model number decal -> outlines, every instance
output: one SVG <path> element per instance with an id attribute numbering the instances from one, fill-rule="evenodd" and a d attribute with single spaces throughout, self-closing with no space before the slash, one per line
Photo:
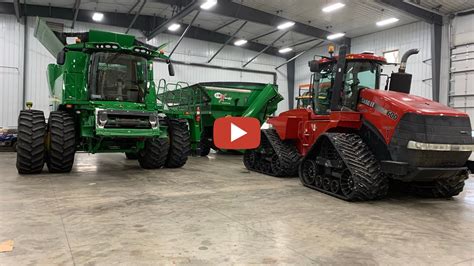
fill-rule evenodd
<path id="1" fill-rule="evenodd" d="M 370 107 L 387 116 L 391 119 L 393 120 L 397 120 L 398 118 L 398 117 L 397 113 L 394 112 L 386 109 L 380 105 L 379 105 L 374 102 L 364 98 L 361 98 L 361 103 Z"/>

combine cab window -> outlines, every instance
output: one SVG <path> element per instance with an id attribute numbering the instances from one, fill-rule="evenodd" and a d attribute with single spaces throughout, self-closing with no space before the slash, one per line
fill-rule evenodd
<path id="1" fill-rule="evenodd" d="M 90 96 L 91 100 L 120 101 L 143 103 L 145 94 L 146 82 L 147 75 L 146 71 L 147 62 L 145 58 L 126 54 L 100 52 L 92 55 L 92 63 L 90 69 L 89 81 L 90 89 Z"/>

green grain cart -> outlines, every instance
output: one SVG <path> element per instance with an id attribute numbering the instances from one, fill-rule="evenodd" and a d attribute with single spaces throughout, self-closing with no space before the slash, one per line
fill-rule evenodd
<path id="1" fill-rule="evenodd" d="M 267 117 L 276 111 L 277 105 L 284 98 L 277 92 L 277 86 L 273 84 L 237 82 L 218 82 L 200 83 L 189 86 L 186 82 L 168 83 L 163 79 L 159 81 L 158 92 L 158 102 L 168 116 L 177 119 L 184 119 L 188 121 L 190 132 L 192 150 L 194 154 L 204 156 L 208 155 L 211 148 L 218 150 L 213 144 L 213 125 L 215 120 L 219 118 L 228 116 L 241 117 L 253 117 L 258 119 L 262 124 Z"/>
<path id="2" fill-rule="evenodd" d="M 153 169 L 164 167 L 180 167 L 185 164 L 190 147 L 190 142 L 188 126 L 185 120 L 172 119 L 164 115 L 157 104 L 155 85 L 153 79 L 153 59 L 160 58 L 170 61 L 157 48 L 138 41 L 134 36 L 93 30 L 83 33 L 59 33 L 51 31 L 44 21 L 37 19 L 35 36 L 57 60 L 57 64 L 50 64 L 47 68 L 52 110 L 46 123 L 43 111 L 31 109 L 32 103 L 27 104 L 27 110 L 21 111 L 19 116 L 17 154 L 17 169 L 20 174 L 33 174 L 41 172 L 45 161 L 50 172 L 69 172 L 72 168 L 76 151 L 84 151 L 90 153 L 113 152 L 126 153 L 128 158 L 136 157 L 142 168 Z"/>

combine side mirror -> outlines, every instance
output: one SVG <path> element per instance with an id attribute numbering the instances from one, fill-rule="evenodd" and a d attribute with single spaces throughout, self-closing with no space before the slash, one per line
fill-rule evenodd
<path id="1" fill-rule="evenodd" d="M 315 72 L 319 72 L 319 62 L 316 60 L 311 60 L 313 61 L 309 61 L 309 64 L 308 62 L 310 69 L 310 71 L 314 73 Z"/>
<path id="2" fill-rule="evenodd" d="M 66 54 L 64 50 L 62 50 L 58 53 L 57 58 L 57 64 L 60 65 L 64 65 L 65 61 L 65 56 Z"/>
<path id="3" fill-rule="evenodd" d="M 175 76 L 175 73 L 173 65 L 171 61 L 169 60 L 167 60 L 169 75 L 171 76 Z"/>

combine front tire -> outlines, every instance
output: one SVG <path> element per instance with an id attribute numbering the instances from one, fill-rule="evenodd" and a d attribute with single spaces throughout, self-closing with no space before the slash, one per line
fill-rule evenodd
<path id="1" fill-rule="evenodd" d="M 17 159 L 16 166 L 19 174 L 36 174 L 41 172 L 44 165 L 44 153 L 45 149 L 44 145 L 45 129 L 45 120 L 43 111 L 33 110 L 24 110 L 20 112 L 18 123 L 18 136 L 16 148 L 17 150 Z"/>
<path id="2" fill-rule="evenodd" d="M 170 119 L 168 123 L 168 131 L 170 142 L 168 154 L 165 166 L 169 168 L 178 168 L 183 166 L 186 162 L 191 149 L 190 136 L 188 128 L 186 122 L 178 120 Z"/>
<path id="3" fill-rule="evenodd" d="M 48 168 L 51 173 L 63 173 L 70 172 L 73 166 L 75 153 L 76 149 L 75 128 L 74 118 L 66 112 L 60 111 L 55 111 L 50 113 L 48 124 L 48 138 L 49 142 L 47 156 L 47 164 Z"/>
<path id="4" fill-rule="evenodd" d="M 469 171 L 463 171 L 448 179 L 437 180 L 432 182 L 414 183 L 410 184 L 411 190 L 414 194 L 422 197 L 437 198 L 447 198 L 451 197 L 456 196 L 462 192 L 465 184 L 465 180 L 469 177 Z"/>
<path id="5" fill-rule="evenodd" d="M 145 148 L 138 153 L 138 161 L 141 167 L 145 169 L 157 169 L 163 167 L 166 161 L 169 148 L 169 143 L 167 138 L 155 138 L 151 139 L 147 139 L 145 142 Z"/>

